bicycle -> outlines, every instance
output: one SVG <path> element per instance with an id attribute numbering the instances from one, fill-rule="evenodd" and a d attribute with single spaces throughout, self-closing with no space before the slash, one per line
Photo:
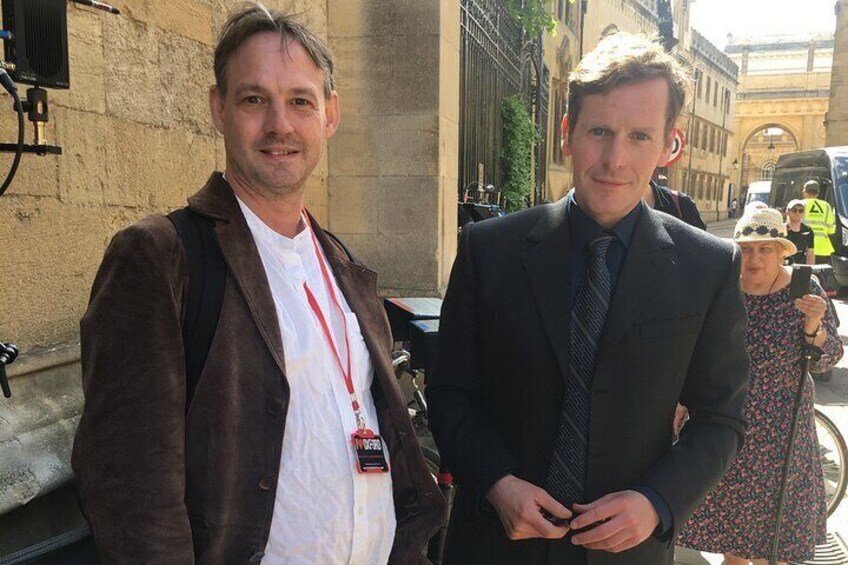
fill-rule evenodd
<path id="1" fill-rule="evenodd" d="M 434 565 L 441 565 L 448 520 L 452 506 L 454 486 L 452 476 L 441 464 L 441 458 L 427 424 L 427 402 L 418 384 L 418 378 L 424 372 L 411 366 L 412 355 L 404 349 L 394 352 L 393 365 L 397 377 L 400 381 L 407 374 L 410 378 L 410 383 L 413 388 L 412 399 L 408 405 L 409 414 L 427 467 L 433 479 L 439 487 L 446 501 L 446 509 L 443 521 L 439 529 L 429 542 L 426 555 Z"/>
<path id="2" fill-rule="evenodd" d="M 393 355 L 393 366 L 399 382 L 408 376 L 407 391 L 411 397 L 407 408 L 426 464 L 431 475 L 445 497 L 446 509 L 441 526 L 429 542 L 426 557 L 436 565 L 441 564 L 447 528 L 454 494 L 453 477 L 443 465 L 427 422 L 428 409 L 426 400 L 419 382 L 432 365 L 435 358 L 441 300 L 433 298 L 388 298 L 384 302 L 395 344 Z"/>
<path id="3" fill-rule="evenodd" d="M 845 496 L 848 485 L 848 447 L 844 438 L 832 420 L 816 408 L 814 415 L 815 426 L 823 472 L 828 518 L 833 514 Z"/>

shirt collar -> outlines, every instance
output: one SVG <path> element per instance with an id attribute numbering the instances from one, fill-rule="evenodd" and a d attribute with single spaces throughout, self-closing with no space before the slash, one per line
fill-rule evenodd
<path id="1" fill-rule="evenodd" d="M 573 248 L 578 249 L 585 247 L 598 232 L 606 231 L 584 212 L 580 208 L 574 197 L 574 189 L 569 192 L 567 199 L 567 213 L 569 221 L 569 230 Z M 629 248 L 637 222 L 644 204 L 641 199 L 634 208 L 623 218 L 611 228 L 607 230 L 615 234 L 619 242 L 624 246 L 625 250 Z"/>
<path id="2" fill-rule="evenodd" d="M 287 237 L 278 233 L 272 229 L 266 224 L 234 193 L 247 223 L 255 237 L 270 245 L 272 249 L 295 252 L 301 254 L 312 249 L 311 234 L 311 229 L 308 222 L 303 222 L 304 228 L 292 238 Z"/>

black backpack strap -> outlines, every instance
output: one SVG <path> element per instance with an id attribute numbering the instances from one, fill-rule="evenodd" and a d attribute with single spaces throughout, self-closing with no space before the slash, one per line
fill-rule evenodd
<path id="1" fill-rule="evenodd" d="M 187 208 L 183 208 L 170 213 L 166 216 L 174 225 L 183 245 L 186 255 L 189 273 L 189 286 L 183 321 L 183 339 L 186 369 L 186 413 L 190 405 L 214 338 L 222 307 L 226 275 L 226 266 L 214 230 L 214 221 Z"/>
<path id="2" fill-rule="evenodd" d="M 675 207 L 677 211 L 677 217 L 682 220 L 684 220 L 684 216 L 680 204 L 680 194 L 678 191 L 669 189 L 669 191 L 673 200 Z"/>

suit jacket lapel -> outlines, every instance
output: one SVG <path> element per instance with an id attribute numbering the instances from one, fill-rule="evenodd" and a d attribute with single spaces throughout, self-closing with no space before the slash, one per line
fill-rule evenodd
<path id="1" fill-rule="evenodd" d="M 531 291 L 538 308 L 548 339 L 555 354 L 563 379 L 568 375 L 570 317 L 569 298 L 570 294 L 569 235 L 566 210 L 566 198 L 547 207 L 546 213 L 537 223 L 527 236 L 528 247 L 524 253 L 523 260 Z"/>
<path id="2" fill-rule="evenodd" d="M 635 228 L 630 247 L 618 278 L 617 284 L 612 297 L 603 335 L 598 352 L 599 359 L 604 355 L 610 352 L 625 333 L 635 322 L 648 304 L 652 304 L 652 297 L 661 289 L 667 272 L 676 262 L 674 244 L 655 211 L 645 205 Z"/>
<path id="3" fill-rule="evenodd" d="M 384 313 L 380 302 L 377 298 L 377 274 L 363 265 L 352 262 L 338 244 L 331 239 L 310 215 L 310 219 L 317 239 L 322 248 L 339 287 L 352 311 L 357 317 L 362 334 L 372 359 L 376 372 L 380 374 L 379 368 L 391 362 L 389 356 L 392 338 L 387 326 L 384 322 Z"/>
<path id="4" fill-rule="evenodd" d="M 189 199 L 190 207 L 202 214 L 216 219 L 215 232 L 226 263 L 244 297 L 246 303 L 265 343 L 281 371 L 285 376 L 285 363 L 280 328 L 276 313 L 276 309 L 267 278 L 257 247 L 231 188 L 220 173 L 214 173 L 205 187 Z"/>

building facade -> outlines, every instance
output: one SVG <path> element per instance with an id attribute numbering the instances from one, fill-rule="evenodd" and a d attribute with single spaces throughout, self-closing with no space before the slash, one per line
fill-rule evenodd
<path id="1" fill-rule="evenodd" d="M 690 28 L 688 35 L 688 49 L 681 49 L 678 55 L 686 59 L 693 70 L 693 86 L 690 99 L 681 116 L 679 126 L 685 134 L 686 147 L 681 158 L 666 171 L 669 186 L 688 193 L 695 201 L 705 221 L 717 220 L 725 217 L 732 198 L 728 179 L 731 166 L 728 157 L 728 146 L 734 136 L 733 123 L 738 70 L 736 64 L 697 31 Z"/>
<path id="2" fill-rule="evenodd" d="M 557 20 L 557 32 L 555 36 L 549 34 L 543 35 L 544 61 L 551 74 L 549 122 L 548 129 L 547 157 L 548 161 L 546 186 L 544 201 L 554 201 L 560 198 L 569 190 L 572 180 L 571 162 L 562 155 L 561 122 L 567 107 L 567 82 L 569 73 L 575 68 L 581 57 L 581 28 L 583 21 L 583 3 L 566 0 L 554 0 L 551 4 L 551 12 Z"/>
<path id="3" fill-rule="evenodd" d="M 738 197 L 743 198 L 747 187 L 751 182 L 770 179 L 779 156 L 786 153 L 826 146 L 825 122 L 828 108 L 833 60 L 833 40 L 830 36 L 811 37 L 774 36 L 751 39 L 729 38 L 725 51 L 739 66 L 739 86 L 733 127 L 738 132 L 730 153 L 738 166 L 734 171 L 734 184 L 739 188 Z"/>
<path id="4" fill-rule="evenodd" d="M 848 145 L 848 0 L 837 0 L 835 4 L 836 16 L 836 29 L 834 37 L 834 49 L 829 102 L 826 124 L 827 129 L 826 140 L 826 146 L 841 146 Z"/>

